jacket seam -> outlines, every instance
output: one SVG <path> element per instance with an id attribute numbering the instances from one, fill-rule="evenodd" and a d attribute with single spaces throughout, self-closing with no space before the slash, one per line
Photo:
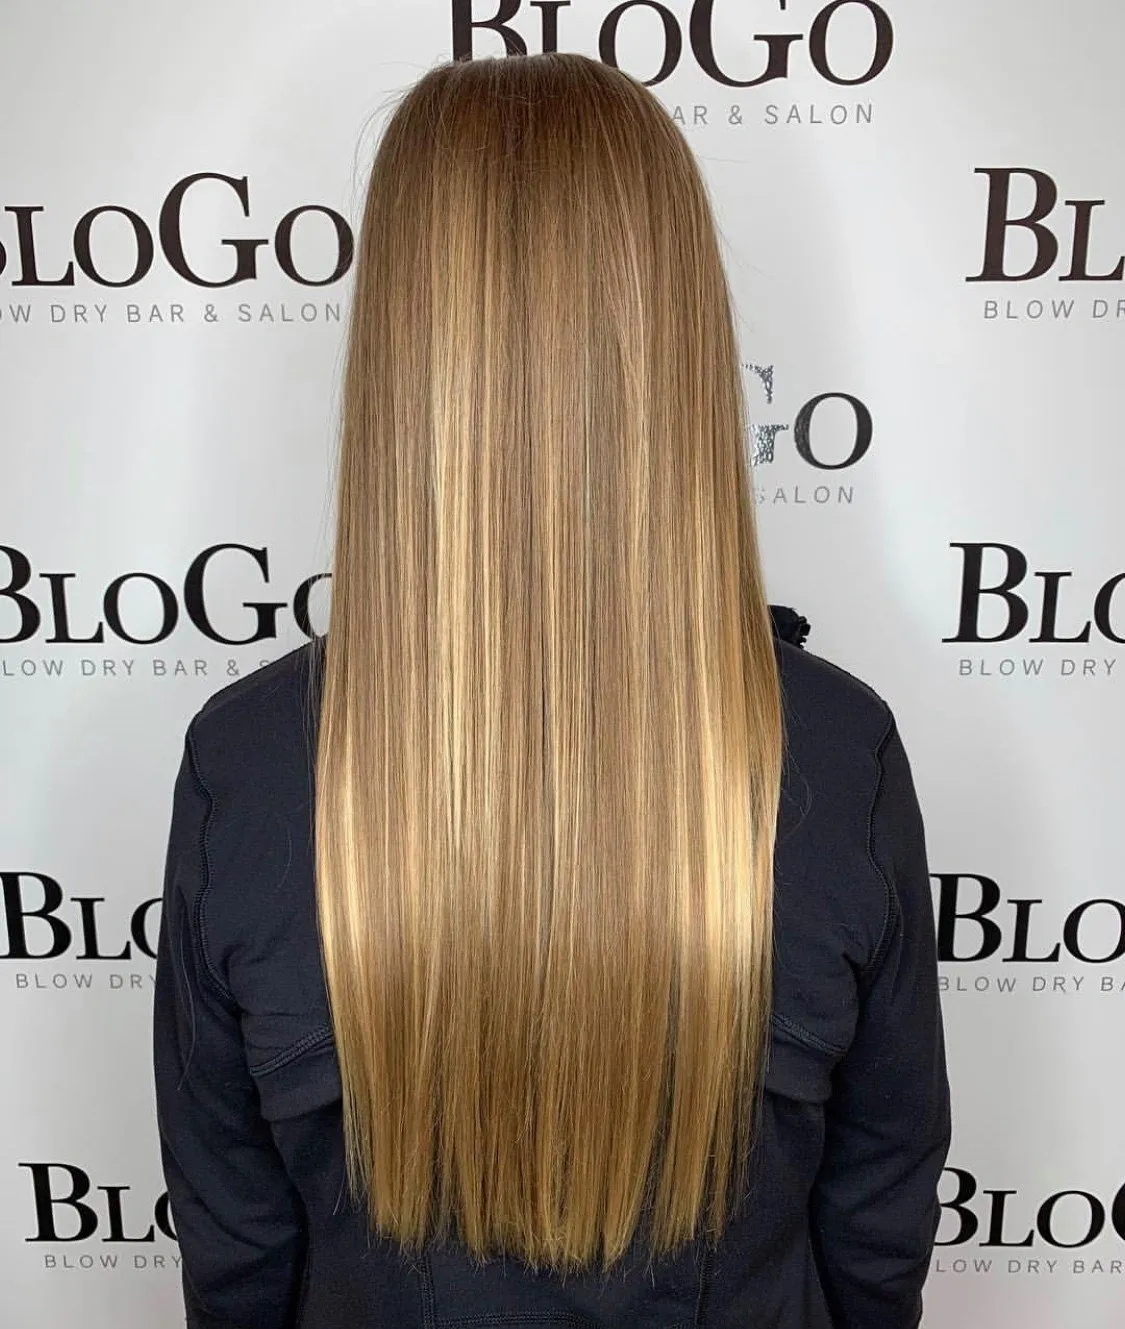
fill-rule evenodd
<path id="1" fill-rule="evenodd" d="M 436 1299 L 432 1269 L 428 1253 L 423 1251 L 416 1269 L 419 1282 L 419 1292 L 421 1303 L 421 1311 L 422 1329 L 435 1329 L 437 1324 L 436 1307 Z"/>
<path id="2" fill-rule="evenodd" d="M 213 878 L 210 838 L 216 806 L 216 799 L 200 768 L 195 732 L 196 717 L 189 725 L 187 731 L 187 743 L 193 774 L 207 801 L 207 809 L 201 835 L 200 847 L 203 864 L 203 881 L 193 904 L 192 914 L 195 927 L 194 945 L 199 955 L 204 973 L 223 1000 L 232 1005 L 236 1004 L 233 994 L 224 982 L 211 960 L 207 947 L 207 924 L 203 909 L 212 886 Z"/>
<path id="3" fill-rule="evenodd" d="M 574 1329 L 594 1329 L 598 1322 L 579 1312 L 557 1311 L 539 1311 L 501 1311 L 469 1316 L 443 1317 L 440 1323 L 443 1329 L 495 1329 L 502 1325 L 524 1326 L 545 1325 L 570 1326 Z M 680 1321 L 671 1329 L 693 1329 L 690 1324 Z"/>
<path id="4" fill-rule="evenodd" d="M 820 1296 L 822 1305 L 827 1311 L 829 1304 L 824 1277 L 822 1274 L 816 1246 L 814 1242 L 811 1227 L 806 1229 L 806 1245 L 807 1257 L 811 1267 L 814 1285 Z"/>
<path id="5" fill-rule="evenodd" d="M 250 1073 L 256 1077 L 268 1075 L 298 1059 L 305 1055 L 330 1044 L 334 1036 L 331 1026 L 322 1026 L 298 1039 L 287 1047 L 258 1065 L 249 1067 Z"/>
<path id="6" fill-rule="evenodd" d="M 890 708 L 887 702 L 874 687 L 864 679 L 851 672 L 835 661 L 804 648 L 806 654 L 816 659 L 861 688 L 867 695 L 877 703 L 880 709 L 890 714 Z M 893 724 L 893 713 L 890 718 Z"/>
<path id="7" fill-rule="evenodd" d="M 314 1237 L 312 1224 L 306 1222 L 304 1229 L 304 1248 L 302 1254 L 302 1264 L 300 1285 L 294 1323 L 299 1326 L 304 1322 L 305 1314 L 311 1294 L 313 1245 Z"/>
<path id="8" fill-rule="evenodd" d="M 823 1039 L 783 1014 L 774 1011 L 771 1015 L 771 1023 L 811 1049 L 840 1057 L 847 1049 L 831 1043 Z"/>
<path id="9" fill-rule="evenodd" d="M 693 1329 L 702 1329 L 706 1322 L 706 1309 L 712 1274 L 714 1251 L 711 1243 L 707 1242 L 704 1246 L 701 1261 L 699 1287 L 693 1322 Z"/>
<path id="10" fill-rule="evenodd" d="M 876 812 L 884 785 L 886 772 L 884 757 L 885 750 L 898 729 L 893 712 L 887 706 L 887 725 L 876 746 L 875 753 L 878 771 L 867 819 L 866 844 L 867 857 L 884 885 L 884 916 L 879 938 L 870 958 L 860 971 L 860 982 L 866 985 L 873 976 L 889 949 L 893 921 L 897 910 L 897 896 L 893 884 L 874 854 L 874 828 Z"/>

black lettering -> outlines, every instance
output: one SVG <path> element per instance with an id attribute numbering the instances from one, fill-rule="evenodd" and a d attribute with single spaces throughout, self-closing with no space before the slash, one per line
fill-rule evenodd
<path id="1" fill-rule="evenodd" d="M 294 281 L 307 286 L 327 286 L 340 279 L 348 270 L 352 263 L 354 252 L 354 243 L 351 229 L 344 217 L 333 209 L 319 205 L 305 205 L 292 210 L 281 219 L 275 232 L 274 245 L 279 265 L 284 273 Z M 337 264 L 328 276 L 320 280 L 304 277 L 297 271 L 292 254 L 292 234 L 294 225 L 298 217 L 309 212 L 319 212 L 329 217 L 336 232 L 337 246 Z"/>
<path id="2" fill-rule="evenodd" d="M 1120 900 L 1105 898 L 1086 900 L 1069 913 L 1063 926 L 1063 944 L 1069 954 L 1086 963 L 1111 963 L 1125 956 L 1125 905 Z M 1090 955 L 1084 952 L 1080 944 L 1080 928 L 1084 917 L 1089 910 L 1102 904 L 1117 912 L 1118 936 L 1113 948 L 1109 953 L 1103 956 Z"/>
<path id="3" fill-rule="evenodd" d="M 1111 1212 L 1111 1220 L 1114 1231 L 1125 1241 L 1125 1184 L 1123 1184 L 1117 1192 L 1112 1203 Z"/>
<path id="4" fill-rule="evenodd" d="M 293 600 L 293 614 L 298 627 L 307 636 L 311 638 L 315 635 L 311 622 L 309 611 L 309 600 L 311 589 L 318 581 L 330 579 L 331 573 L 318 573 L 303 580 L 296 589 Z"/>
<path id="5" fill-rule="evenodd" d="M 1017 1241 L 1006 1241 L 1003 1236 L 1004 1210 L 1007 1197 L 1018 1192 L 1011 1190 L 987 1190 L 982 1193 L 992 1196 L 988 1236 L 981 1246 L 1020 1247 L 1033 1245 L 1034 1231 L 1030 1229 L 1024 1238 Z"/>
<path id="6" fill-rule="evenodd" d="M 70 928 L 55 916 L 63 901 L 63 891 L 55 880 L 41 873 L 25 872 L 0 872 L 0 886 L 2 886 L 5 922 L 8 940 L 8 951 L 1 959 L 38 960 L 53 959 L 66 952 L 71 943 L 72 935 Z M 39 919 L 48 926 L 51 939 L 49 948 L 42 952 L 33 952 L 29 949 L 25 921 L 33 918 Z M 36 879 L 43 887 L 43 903 L 37 908 L 25 908 L 20 882 L 23 877 Z"/>
<path id="7" fill-rule="evenodd" d="M 1059 245 L 1056 235 L 1041 222 L 1053 210 L 1058 198 L 1057 186 L 1048 174 L 1028 168 L 978 168 L 974 173 L 986 175 L 989 180 L 989 191 L 984 258 L 981 272 L 966 281 L 1024 281 L 1038 277 L 1050 270 L 1058 255 Z M 1007 274 L 1004 263 L 1008 230 L 1025 227 L 1035 237 L 1036 255 L 1031 267 L 1022 274 Z M 1012 218 L 1008 216 L 1011 182 L 1014 175 L 1026 175 L 1034 181 L 1036 189 L 1035 201 L 1030 212 L 1024 217 Z"/>
<path id="8" fill-rule="evenodd" d="M 948 1173 L 958 1178 L 958 1189 L 952 1200 L 940 1201 L 940 1210 L 957 1214 L 959 1221 L 958 1233 L 951 1239 L 946 1241 L 935 1240 L 935 1245 L 959 1245 L 971 1239 L 978 1229 L 979 1221 L 974 1212 L 968 1208 L 968 1201 L 972 1199 L 976 1192 L 976 1181 L 971 1173 L 957 1168 L 945 1167 L 942 1174 Z"/>
<path id="9" fill-rule="evenodd" d="M 652 86 L 663 81 L 676 69 L 682 54 L 682 36 L 676 16 L 658 0 L 624 0 L 606 15 L 599 33 L 599 56 L 603 62 L 615 68 L 620 68 L 617 56 L 617 33 L 621 18 L 630 9 L 639 6 L 653 10 L 660 16 L 664 33 L 664 54 L 659 70 L 650 80 L 640 80 L 644 86 Z"/>
<path id="10" fill-rule="evenodd" d="M 1060 947 L 1057 942 L 1050 953 L 1032 958 L 1027 952 L 1031 911 L 1034 905 L 1043 903 L 1041 899 L 1013 899 L 1010 903 L 1014 904 L 1016 915 L 1012 954 L 1006 958 L 1006 962 L 1029 962 L 1042 963 L 1057 962 L 1060 955 Z"/>
<path id="11" fill-rule="evenodd" d="M 65 582 L 76 577 L 75 573 L 40 573 L 40 577 L 48 582 L 51 598 L 54 634 L 46 639 L 49 643 L 101 643 L 104 639 L 104 626 L 100 621 L 91 636 L 84 638 L 71 636 Z"/>
<path id="12" fill-rule="evenodd" d="M 820 469 L 842 469 L 853 465 L 863 457 L 870 447 L 873 435 L 873 423 L 871 415 L 865 404 L 857 398 L 847 393 L 829 392 L 813 398 L 800 409 L 794 423 L 794 442 L 799 455 L 809 464 Z M 855 442 L 850 453 L 841 462 L 831 463 L 821 461 L 814 455 L 811 445 L 811 423 L 816 410 L 824 402 L 833 399 L 842 400 L 848 403 L 854 412 L 856 420 Z"/>
<path id="13" fill-rule="evenodd" d="M 82 271 L 93 281 L 103 286 L 118 288 L 132 285 L 143 279 L 151 269 L 155 253 L 154 241 L 148 226 L 138 214 L 126 207 L 114 205 L 105 205 L 90 210 L 79 219 L 74 232 L 74 248 L 75 258 Z M 133 230 L 136 252 L 134 268 L 128 276 L 120 280 L 110 280 L 97 271 L 92 254 L 91 237 L 93 223 L 99 216 L 108 213 L 116 213 L 126 218 Z"/>
<path id="14" fill-rule="evenodd" d="M 130 932 L 133 942 L 142 953 L 153 960 L 156 956 L 156 943 L 154 938 L 150 939 L 147 927 L 149 915 L 154 906 L 159 906 L 163 900 L 158 896 L 145 901 L 134 910 L 130 922 Z"/>
<path id="15" fill-rule="evenodd" d="M 24 641 L 32 637 L 40 625 L 41 615 L 39 608 L 30 598 L 20 593 L 28 584 L 31 576 L 30 560 L 19 550 L 10 546 L 0 545 L 0 552 L 8 557 L 11 573 L 7 586 L 0 587 L 0 599 L 7 599 L 17 606 L 20 617 L 20 626 L 15 636 L 0 638 L 0 642 L 7 644 Z"/>
<path id="16" fill-rule="evenodd" d="M 85 949 L 77 958 L 84 960 L 121 960 L 131 958 L 131 949 L 127 941 L 121 953 L 109 956 L 101 954 L 98 947 L 96 916 L 96 903 L 104 903 L 104 897 L 72 897 L 79 907 L 82 925 L 83 939 Z"/>
<path id="17" fill-rule="evenodd" d="M 521 35 L 514 29 L 508 26 L 508 21 L 516 15 L 520 6 L 520 0 L 500 0 L 495 14 L 489 19 L 473 19 L 473 0 L 452 0 L 452 59 L 457 60 L 473 59 L 473 29 L 489 29 L 499 33 L 504 42 L 506 55 L 527 54 L 527 47 Z"/>
<path id="18" fill-rule="evenodd" d="M 1028 640 L 1035 642 L 1084 642 L 1089 640 L 1090 625 L 1088 621 L 1075 637 L 1061 637 L 1056 634 L 1056 624 L 1059 584 L 1063 578 L 1071 576 L 1071 572 L 1055 571 L 1034 573 L 1044 580 L 1043 606 L 1040 633 Z"/>
<path id="19" fill-rule="evenodd" d="M 887 12 L 872 0 L 833 0 L 815 18 L 809 33 L 810 58 L 814 67 L 826 80 L 839 85 L 855 85 L 870 82 L 885 69 L 891 57 L 894 39 L 893 25 Z M 846 78 L 836 74 L 829 63 L 827 52 L 828 33 L 831 22 L 836 13 L 849 4 L 859 4 L 871 14 L 874 24 L 875 42 L 870 65 L 864 73 L 856 77 Z"/>
<path id="20" fill-rule="evenodd" d="M 165 1191 L 157 1200 L 155 1207 L 155 1220 L 157 1228 L 172 1240 L 178 1240 L 172 1218 L 168 1195 Z"/>
<path id="21" fill-rule="evenodd" d="M 30 286 L 73 286 L 75 282 L 73 261 L 69 261 L 62 277 L 55 279 L 41 278 L 38 273 L 32 217 L 36 213 L 43 211 L 43 206 L 6 206 L 4 210 L 16 216 L 17 238 L 21 267 L 21 275 L 10 283 L 15 287 Z"/>
<path id="22" fill-rule="evenodd" d="M 989 916 L 1000 902 L 1001 893 L 996 881 L 977 874 L 934 874 L 939 882 L 939 904 L 937 934 L 938 960 L 950 962 L 971 962 L 989 958 L 999 949 L 1002 939 L 1001 929 Z M 955 948 L 955 936 L 959 920 L 965 922 L 972 921 L 980 927 L 980 945 L 972 954 L 958 954 Z M 981 886 L 981 897 L 977 908 L 964 911 L 958 911 L 959 882 L 964 878 L 976 880 Z"/>
<path id="23" fill-rule="evenodd" d="M 1073 1248 L 1083 1246 L 1096 1239 L 1104 1228 L 1106 1216 L 1104 1207 L 1098 1198 L 1091 1193 L 1079 1190 L 1060 1191 L 1049 1197 L 1040 1208 L 1037 1216 L 1036 1227 L 1045 1241 L 1056 1247 Z M 1064 1242 L 1055 1238 L 1052 1227 L 1053 1213 L 1058 1202 L 1068 1196 L 1079 1196 L 1087 1202 L 1090 1212 L 1089 1224 L 1085 1235 L 1076 1242 Z"/>
<path id="24" fill-rule="evenodd" d="M 29 1242 L 69 1242 L 85 1240 L 96 1231 L 98 1224 L 97 1214 L 90 1206 L 82 1202 L 90 1189 L 90 1177 L 80 1168 L 64 1163 L 22 1163 L 18 1165 L 31 1170 L 37 1227 L 35 1236 L 24 1238 Z M 78 1217 L 78 1230 L 68 1237 L 60 1234 L 55 1225 L 55 1207 L 70 1207 Z M 56 1196 L 51 1192 L 51 1169 L 58 1169 L 68 1174 L 72 1183 L 69 1195 Z"/>
<path id="25" fill-rule="evenodd" d="M 558 51 L 558 10 L 563 7 L 568 7 L 572 0 L 530 0 L 531 6 L 541 10 L 541 50 L 546 53 Z"/>
<path id="26" fill-rule="evenodd" d="M 1105 200 L 1065 200 L 1066 206 L 1075 208 L 1074 238 L 1070 271 L 1058 280 L 1063 281 L 1120 281 L 1125 275 L 1125 255 L 1121 258 L 1112 273 L 1092 274 L 1088 270 L 1091 222 L 1093 207 L 1105 205 Z"/>
<path id="27" fill-rule="evenodd" d="M 125 1234 L 123 1220 L 121 1194 L 131 1188 L 127 1186 L 100 1186 L 97 1188 L 106 1194 L 109 1223 L 109 1235 L 102 1238 L 102 1242 L 141 1243 L 153 1242 L 155 1238 L 154 1226 L 150 1225 L 146 1234 L 142 1236 L 130 1237 Z"/>
<path id="28" fill-rule="evenodd" d="M 183 178 L 172 187 L 162 205 L 159 220 L 159 232 L 162 251 L 173 270 L 186 280 L 198 286 L 209 288 L 227 287 L 256 277 L 256 249 L 269 243 L 265 238 L 222 239 L 220 243 L 233 249 L 236 256 L 235 269 L 229 277 L 219 280 L 207 280 L 194 271 L 188 263 L 183 249 L 181 221 L 183 199 L 189 187 L 203 180 L 215 180 L 229 185 L 241 204 L 243 217 L 249 218 L 250 213 L 247 177 L 232 177 L 212 172 L 198 172 Z"/>
<path id="29" fill-rule="evenodd" d="M 103 601 L 103 613 L 110 628 L 118 637 L 136 644 L 151 644 L 166 639 L 174 629 L 178 620 L 179 610 L 174 593 L 169 585 L 155 574 L 137 571 L 124 574 L 114 579 L 107 587 Z M 120 612 L 120 596 L 122 588 L 133 579 L 148 582 L 156 587 L 161 602 L 162 616 L 160 626 L 155 634 L 147 638 L 132 635 L 125 629 Z"/>
<path id="30" fill-rule="evenodd" d="M 713 12 L 715 0 L 694 0 L 689 21 L 689 39 L 696 60 L 705 73 L 715 81 L 730 87 L 751 87 L 787 77 L 789 70 L 789 52 L 793 43 L 803 40 L 802 33 L 754 35 L 753 40 L 767 44 L 768 58 L 765 72 L 751 79 L 739 80 L 725 73 L 719 66 L 714 52 L 713 31 Z"/>
<path id="31" fill-rule="evenodd" d="M 1125 643 L 1125 637 L 1115 633 L 1110 620 L 1112 600 L 1117 587 L 1125 580 L 1125 571 L 1110 578 L 1100 589 L 1095 599 L 1093 618 L 1098 630 L 1109 639 L 1119 643 Z"/>
<path id="32" fill-rule="evenodd" d="M 997 542 L 950 542 L 950 547 L 964 549 L 964 558 L 960 599 L 960 619 L 957 634 L 941 641 L 976 642 L 1007 640 L 1017 635 L 1027 624 L 1029 613 L 1028 606 L 1022 598 L 1012 593 L 1012 588 L 1022 581 L 1027 571 L 1027 559 L 1017 547 Z M 1000 633 L 992 637 L 982 637 L 979 632 L 979 604 L 985 595 L 997 595 L 1003 599 L 1008 609 L 1008 623 Z M 1007 570 L 1004 580 L 989 588 L 982 585 L 983 552 L 987 548 L 998 549 L 1006 556 Z"/>
<path id="33" fill-rule="evenodd" d="M 184 584 L 184 604 L 188 617 L 201 632 L 211 640 L 225 644 L 242 645 L 277 636 L 277 612 L 285 607 L 285 602 L 243 602 L 243 607 L 256 610 L 256 627 L 254 633 L 248 637 L 236 639 L 225 637 L 213 627 L 206 610 L 204 588 L 204 575 L 211 558 L 222 550 L 237 550 L 250 555 L 262 573 L 267 585 L 269 577 L 266 547 L 256 548 L 236 543 L 224 543 L 207 547 L 194 559 L 187 572 Z"/>

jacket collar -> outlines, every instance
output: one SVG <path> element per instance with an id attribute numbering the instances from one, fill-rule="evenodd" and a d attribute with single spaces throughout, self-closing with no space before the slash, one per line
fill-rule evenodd
<path id="1" fill-rule="evenodd" d="M 809 621 L 790 607 L 771 603 L 769 607 L 774 634 L 798 647 L 803 648 L 811 626 Z"/>

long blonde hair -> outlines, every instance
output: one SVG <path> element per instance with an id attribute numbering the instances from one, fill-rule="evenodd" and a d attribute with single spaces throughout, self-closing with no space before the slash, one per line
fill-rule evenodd
<path id="1" fill-rule="evenodd" d="M 631 76 L 575 53 L 451 61 L 428 71 L 397 104 L 374 159 L 359 238 L 343 393 L 333 586 L 320 696 L 315 837 L 320 936 L 341 1074 L 348 1177 L 375 1230 L 412 1250 L 451 1232 L 480 1259 L 503 1252 L 561 1271 L 615 1263 L 645 1224 L 651 1253 L 664 1255 L 705 1231 L 717 1238 L 743 1192 L 763 1073 L 771 993 L 772 871 L 783 740 L 779 682 L 753 516 L 740 371 L 729 295 L 706 188 L 683 135 L 657 99 Z"/>

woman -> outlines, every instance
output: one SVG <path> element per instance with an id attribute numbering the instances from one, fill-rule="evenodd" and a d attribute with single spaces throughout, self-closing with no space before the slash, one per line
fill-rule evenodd
<path id="1" fill-rule="evenodd" d="M 180 1244 L 188 1326 L 249 1329 L 523 1325 L 897 1329 L 917 1325 L 950 1124 L 924 834 L 907 758 L 888 704 L 861 680 L 802 649 L 807 622 L 766 600 L 756 539 L 732 312 L 706 190 L 686 143 L 656 98 L 629 76 L 574 53 L 450 63 L 429 71 L 399 103 L 375 159 L 362 223 L 345 379 L 330 631 L 214 695 L 190 722 L 174 798 L 155 998 L 155 1073 L 164 1169 Z"/>

